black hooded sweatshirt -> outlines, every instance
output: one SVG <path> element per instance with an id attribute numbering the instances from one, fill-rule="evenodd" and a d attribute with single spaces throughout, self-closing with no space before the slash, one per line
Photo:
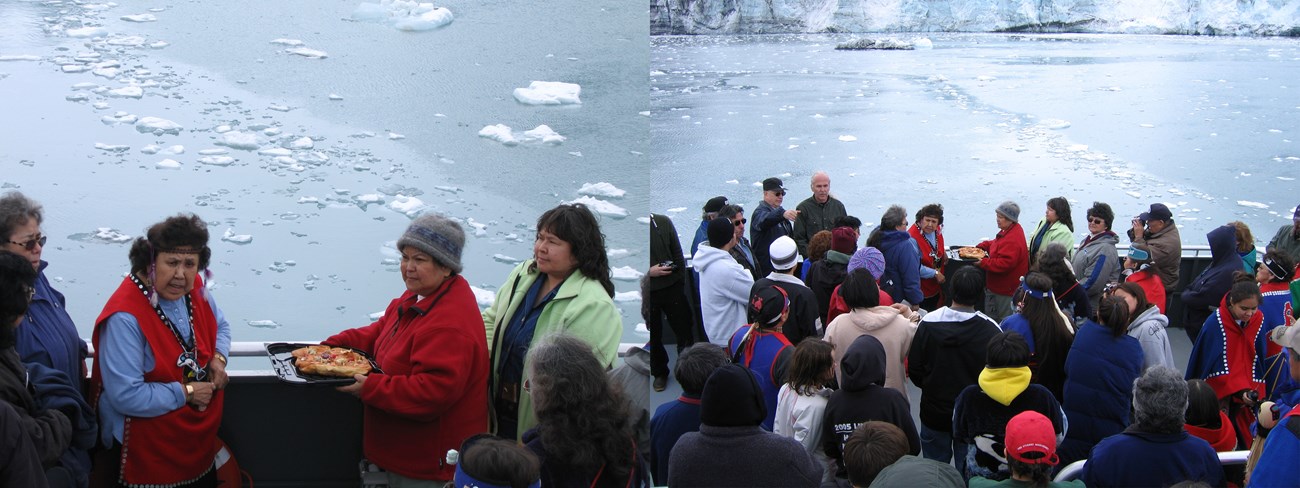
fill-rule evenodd
<path id="1" fill-rule="evenodd" d="M 840 379 L 840 389 L 832 394 L 825 409 L 822 438 L 826 455 L 836 460 L 838 478 L 847 478 L 842 453 L 843 445 L 858 427 L 869 421 L 883 421 L 897 426 L 907 435 L 910 455 L 919 455 L 921 451 L 919 436 L 910 412 L 910 405 L 901 392 L 885 387 L 886 355 L 883 345 L 873 336 L 863 335 L 855 339 L 841 359 L 841 367 L 844 377 Z"/>
<path id="2" fill-rule="evenodd" d="M 957 396 L 965 387 L 976 384 L 980 373 L 984 367 L 988 341 L 1000 332 L 996 322 L 981 313 L 960 312 L 949 308 L 942 308 L 926 315 L 919 324 L 908 355 L 908 376 L 922 392 L 919 415 L 921 423 L 930 429 L 941 432 L 951 432 L 954 403 Z"/>

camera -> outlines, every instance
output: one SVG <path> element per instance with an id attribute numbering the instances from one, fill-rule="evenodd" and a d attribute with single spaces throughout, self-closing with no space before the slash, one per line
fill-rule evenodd
<path id="1" fill-rule="evenodd" d="M 676 267 L 675 263 L 671 260 L 661 262 L 657 264 L 662 267 L 666 267 L 671 269 L 675 269 Z"/>

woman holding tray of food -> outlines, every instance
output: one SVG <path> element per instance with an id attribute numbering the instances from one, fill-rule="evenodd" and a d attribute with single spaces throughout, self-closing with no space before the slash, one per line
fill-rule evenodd
<path id="1" fill-rule="evenodd" d="M 533 258 L 517 266 L 497 292 L 495 301 L 482 315 L 490 345 L 492 373 L 489 393 L 495 424 L 495 433 L 503 438 L 516 439 L 537 423 L 531 395 L 527 389 L 526 354 L 537 341 L 550 334 L 564 332 L 590 344 L 602 366 L 609 369 L 617 357 L 618 342 L 622 332 L 622 320 L 612 301 L 614 292 L 603 236 L 593 213 L 583 204 L 564 204 L 547 211 L 538 219 Z"/>
<path id="2" fill-rule="evenodd" d="M 150 227 L 144 236 L 135 240 L 129 252 L 130 274 L 124 278 L 95 322 L 92 339 L 97 356 L 92 373 L 92 398 L 97 401 L 101 430 L 101 441 L 106 448 L 97 460 L 94 478 L 121 486 L 146 485 L 189 487 L 214 487 L 218 483 L 213 462 L 219 448 L 217 434 L 222 415 L 222 390 L 229 381 L 225 372 L 231 329 L 198 275 L 207 269 L 211 255 L 206 224 L 197 215 L 175 215 Z"/>
<path id="3" fill-rule="evenodd" d="M 364 452 L 367 458 L 388 472 L 388 486 L 441 486 L 455 476 L 455 466 L 445 462 L 446 451 L 458 448 L 465 439 L 488 430 L 487 392 L 488 356 L 485 335 L 474 294 L 463 276 L 461 258 L 465 240 L 464 230 L 456 221 L 430 212 L 415 219 L 397 242 L 406 291 L 390 302 L 382 317 L 368 326 L 346 330 L 327 339 L 322 344 L 356 349 L 371 353 L 380 371 L 355 375 L 356 383 L 337 389 L 358 396 L 364 405 Z"/>

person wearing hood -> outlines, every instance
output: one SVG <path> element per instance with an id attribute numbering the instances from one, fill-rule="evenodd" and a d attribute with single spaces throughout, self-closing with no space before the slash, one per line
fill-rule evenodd
<path id="1" fill-rule="evenodd" d="M 1029 263 L 1027 246 L 1023 229 L 1018 222 L 1020 208 L 1015 202 L 1005 201 L 996 208 L 995 215 L 999 231 L 994 239 L 980 242 L 975 247 L 986 251 L 988 256 L 976 261 L 975 265 L 986 272 L 986 289 L 984 312 L 995 320 L 1000 321 L 1013 313 L 1012 298 L 1022 276 L 1027 273 Z"/>
<path id="2" fill-rule="evenodd" d="M 1207 236 L 1212 256 L 1212 260 L 1209 266 L 1180 293 L 1185 310 L 1184 326 L 1189 338 L 1195 343 L 1202 324 L 1217 306 L 1233 284 L 1233 273 L 1241 270 L 1241 261 L 1236 252 L 1236 228 L 1230 224 L 1218 227 L 1210 231 Z"/>
<path id="3" fill-rule="evenodd" d="M 1130 423 L 1131 384 L 1142 374 L 1143 352 L 1138 340 L 1128 335 L 1129 315 L 1127 302 L 1121 298 L 1111 296 L 1102 299 L 1097 321 L 1088 320 L 1079 329 L 1065 364 L 1066 377 L 1062 407 L 1071 424 L 1071 428 L 1059 449 L 1063 466 L 1085 458 L 1092 447 L 1104 438 L 1122 432 Z"/>
<path id="4" fill-rule="evenodd" d="M 1148 302 L 1144 288 L 1132 281 L 1116 285 L 1107 294 L 1123 299 L 1127 305 L 1131 320 L 1127 330 L 1128 335 L 1138 340 L 1143 353 L 1143 371 L 1155 366 L 1175 368 L 1174 361 L 1167 332 L 1168 318 L 1161 313 L 1158 306 Z"/>
<path id="5" fill-rule="evenodd" d="M 724 347 L 736 330 L 746 323 L 745 308 L 753 282 L 751 275 L 728 253 L 735 244 L 734 225 L 728 217 L 718 217 L 708 224 L 708 243 L 699 247 L 693 258 L 693 264 L 700 274 L 699 283 L 703 326 L 710 342 Z"/>
<path id="6" fill-rule="evenodd" d="M 1155 269 L 1149 253 L 1145 250 L 1130 248 L 1124 261 L 1121 273 L 1121 281 L 1127 283 L 1134 283 L 1142 288 L 1148 301 L 1157 307 L 1162 315 L 1166 312 L 1167 303 L 1165 289 Z"/>
<path id="7" fill-rule="evenodd" d="M 986 366 L 979 376 L 978 383 L 965 388 L 956 399 L 953 418 L 954 459 L 959 472 L 968 479 L 977 476 L 997 481 L 1008 479 L 1010 473 L 1003 450 L 1007 424 L 1015 415 L 1031 409 L 1050 419 L 1058 442 L 1062 441 L 1067 431 L 1067 422 L 1060 405 L 1051 392 L 1041 385 L 1030 383 L 1029 347 L 1023 336 L 1015 332 L 1003 332 L 993 337 L 987 344 Z"/>
<path id="8" fill-rule="evenodd" d="M 915 311 L 924 299 L 921 289 L 920 270 L 920 256 L 918 247 L 907 231 L 908 223 L 905 209 L 897 205 L 891 205 L 882 216 L 880 227 L 876 228 L 867 240 L 867 246 L 877 248 L 883 253 L 886 262 L 885 271 L 880 281 L 880 288 L 890 295 L 891 299 L 897 303 L 905 303 Z"/>
<path id="9" fill-rule="evenodd" d="M 735 331 L 728 343 L 728 353 L 734 363 L 747 367 L 758 377 L 766 409 L 766 415 L 762 423 L 764 430 L 772 431 L 778 394 L 785 381 L 786 370 L 795 349 L 781 332 L 789 316 L 790 302 L 784 289 L 774 286 L 770 286 L 756 292 L 750 301 L 749 310 L 750 324 Z"/>
<path id="10" fill-rule="evenodd" d="M 836 478 L 847 481 L 848 473 L 844 465 L 844 447 L 850 436 L 863 424 L 870 421 L 884 421 L 899 427 L 906 435 L 910 454 L 916 455 L 920 453 L 920 440 L 911 416 L 909 403 L 903 394 L 894 389 L 885 387 L 886 361 L 885 348 L 877 338 L 870 335 L 860 335 L 849 345 L 840 360 L 840 389 L 832 393 L 826 407 L 822 438 L 826 455 L 836 461 L 837 469 Z"/>
<path id="11" fill-rule="evenodd" d="M 1071 258 L 1071 264 L 1074 274 L 1089 297 L 1091 309 L 1096 310 L 1105 287 L 1109 283 L 1119 281 L 1120 277 L 1121 263 L 1117 253 L 1118 235 L 1111 230 L 1115 214 L 1107 203 L 1095 202 L 1087 212 L 1087 228 L 1090 234 L 1082 240 Z"/>
<path id="12" fill-rule="evenodd" d="M 716 369 L 706 382 L 701 397 L 701 425 L 699 431 L 683 434 L 673 448 L 669 460 L 667 485 L 676 488 L 707 487 L 772 487 L 819 487 L 823 471 L 798 441 L 763 430 L 759 425 L 768 416 L 758 381 L 751 371 L 741 365 L 729 364 Z"/>
<path id="13" fill-rule="evenodd" d="M 1029 265 L 1033 266 L 1037 261 L 1041 252 L 1051 243 L 1061 243 L 1067 250 L 1069 255 L 1073 251 L 1073 225 L 1070 207 L 1068 201 L 1063 197 L 1055 197 L 1048 200 L 1045 212 L 1045 218 L 1041 220 L 1035 230 L 1027 240 Z"/>
<path id="14" fill-rule="evenodd" d="M 1163 367 L 1153 367 L 1145 372 L 1132 386 L 1134 422 L 1122 433 L 1106 438 L 1093 448 L 1079 478 L 1090 488 L 1141 486 L 1168 486 L 1187 481 L 1202 482 L 1212 487 L 1225 487 L 1225 476 L 1217 455 L 1214 450 L 1206 441 L 1189 434 L 1183 429 L 1188 401 L 1187 385 L 1177 370 Z"/>
<path id="15" fill-rule="evenodd" d="M 955 398 L 966 387 L 975 384 L 985 362 L 985 351 L 988 341 L 1000 332 L 997 324 L 984 314 L 975 310 L 975 305 L 981 302 L 984 288 L 983 276 L 972 267 L 961 267 L 949 280 L 953 304 L 926 314 L 919 323 L 908 354 L 907 372 L 912 381 L 922 392 L 919 412 L 922 446 L 926 458 L 947 463 L 952 459 L 952 417 Z"/>
<path id="16" fill-rule="evenodd" d="M 1260 333 L 1264 315 L 1258 310 L 1262 296 L 1252 277 L 1237 270 L 1238 280 L 1224 297 L 1217 311 L 1206 319 L 1203 331 L 1198 337 L 1190 354 L 1185 379 L 1204 379 L 1215 391 L 1222 409 L 1227 409 L 1238 436 L 1239 446 L 1249 448 L 1252 441 L 1249 425 L 1255 420 L 1254 405 L 1259 398 L 1266 398 L 1264 356 L 1267 347 L 1264 343 L 1268 336 Z"/>
<path id="17" fill-rule="evenodd" d="M 813 263 L 806 281 L 807 285 L 814 293 L 817 299 L 819 314 L 823 324 L 829 324 L 830 320 L 828 315 L 832 293 L 844 280 L 850 259 L 857 249 L 856 239 L 858 235 L 849 227 L 838 227 L 832 231 L 832 243 L 831 248 L 821 260 Z"/>
<path id="18" fill-rule="evenodd" d="M 892 307 L 879 305 L 875 281 L 867 270 L 856 270 L 845 279 L 840 291 L 851 311 L 838 317 L 826 328 L 825 340 L 835 346 L 837 360 L 841 360 L 850 344 L 860 335 L 872 335 L 883 344 L 885 355 L 885 386 L 898 391 L 907 399 L 905 362 L 917 327 Z M 841 361 L 841 376 L 844 367 Z"/>
<path id="19" fill-rule="evenodd" d="M 764 288 L 775 286 L 784 290 L 790 302 L 790 313 L 782 332 L 791 344 L 797 344 L 807 337 L 813 337 L 818 335 L 817 323 L 819 312 L 815 294 L 794 274 L 798 261 L 798 255 L 795 241 L 787 236 L 782 236 L 772 243 L 769 249 L 773 267 L 773 271 L 767 276 L 756 281 L 751 289 L 751 297 Z"/>

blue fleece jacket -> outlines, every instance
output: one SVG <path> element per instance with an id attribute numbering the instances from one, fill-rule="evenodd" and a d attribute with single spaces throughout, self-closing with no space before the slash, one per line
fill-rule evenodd
<path id="1" fill-rule="evenodd" d="M 1087 487 L 1095 488 L 1141 486 L 1168 486 L 1184 481 L 1203 481 L 1214 487 L 1225 487 L 1225 475 L 1214 449 L 1204 440 L 1191 435 L 1184 431 L 1173 434 L 1159 434 L 1143 432 L 1131 428 L 1126 432 L 1106 438 L 1093 449 L 1080 475 Z"/>
<path id="2" fill-rule="evenodd" d="M 879 247 L 885 259 L 885 270 L 879 281 L 882 289 L 887 292 L 897 304 L 905 300 L 910 304 L 919 304 L 924 298 L 920 288 L 920 255 L 915 243 L 907 231 L 885 230 L 880 233 Z"/>
<path id="3" fill-rule="evenodd" d="M 1104 438 L 1123 432 L 1130 422 L 1130 407 L 1133 382 L 1141 375 L 1144 355 L 1138 340 L 1126 334 L 1114 337 L 1109 329 L 1089 319 L 1079 330 L 1074 340 L 1065 365 L 1066 377 L 1062 407 L 1070 421 L 1070 429 L 1059 451 L 1062 466 L 1086 457 L 1090 449 Z"/>

